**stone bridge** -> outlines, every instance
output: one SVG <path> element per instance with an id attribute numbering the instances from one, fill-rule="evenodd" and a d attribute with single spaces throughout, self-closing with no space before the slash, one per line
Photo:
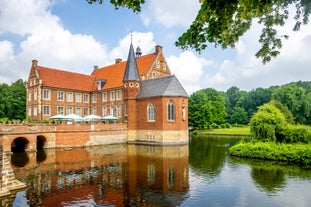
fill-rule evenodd
<path id="1" fill-rule="evenodd" d="M 0 168 L 1 177 L 0 184 L 0 197 L 6 196 L 12 194 L 16 190 L 27 187 L 25 185 L 16 179 L 12 167 L 11 154 L 15 152 L 36 152 L 41 149 L 46 148 L 67 148 L 102 145 L 123 143 L 127 142 L 127 124 L 75 124 L 69 125 L 65 124 L 61 125 L 29 125 L 23 124 L 21 125 L 0 125 L 0 159 L 1 157 Z M 30 164 L 35 165 L 36 161 L 34 158 L 30 158 Z"/>
<path id="2" fill-rule="evenodd" d="M 127 141 L 127 124 L 74 124 L 70 125 L 64 124 L 62 125 L 4 125 L 0 126 L 0 140 L 4 152 L 13 151 L 35 151 L 38 149 L 46 148 L 73 147 L 92 146 L 109 144 L 126 143 Z"/>

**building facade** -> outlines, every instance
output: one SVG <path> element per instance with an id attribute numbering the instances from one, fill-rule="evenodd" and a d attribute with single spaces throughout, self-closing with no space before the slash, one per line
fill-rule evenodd
<path id="1" fill-rule="evenodd" d="M 135 51 L 131 43 L 127 61 L 122 61 L 122 59 L 116 59 L 115 64 L 100 68 L 95 65 L 91 75 L 82 74 L 40 66 L 37 60 L 33 60 L 27 84 L 27 118 L 38 120 L 43 120 L 48 119 L 52 116 L 58 114 L 66 115 L 71 114 L 75 114 L 84 117 L 91 114 L 102 116 L 110 115 L 118 118 L 120 122 L 127 123 L 128 129 L 128 140 L 131 141 L 172 143 L 179 142 L 187 142 L 188 138 L 188 95 L 177 79 L 171 72 L 163 54 L 161 45 L 155 46 L 155 52 L 145 55 L 141 55 L 141 51 L 139 47 Z"/>

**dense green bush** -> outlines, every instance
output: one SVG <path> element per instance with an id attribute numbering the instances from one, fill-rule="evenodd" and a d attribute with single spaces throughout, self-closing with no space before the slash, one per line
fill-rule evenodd
<path id="1" fill-rule="evenodd" d="M 215 123 L 212 123 L 210 126 L 211 129 L 218 129 L 219 127 L 219 125 Z"/>
<path id="2" fill-rule="evenodd" d="M 272 104 L 267 103 L 259 107 L 258 111 L 253 115 L 250 121 L 250 131 L 251 133 L 256 139 L 264 141 L 276 141 L 281 132 L 286 125 L 286 120 L 284 114 L 277 108 Z"/>
<path id="3" fill-rule="evenodd" d="M 219 125 L 222 126 L 220 127 L 225 129 L 226 128 L 230 128 L 232 126 L 228 123 L 223 124 Z"/>
<path id="4" fill-rule="evenodd" d="M 311 143 L 311 128 L 310 126 L 300 125 L 290 125 L 290 124 L 283 128 L 283 129 L 281 132 L 281 133 L 277 140 L 278 142 L 291 143 Z"/>
<path id="5" fill-rule="evenodd" d="M 264 142 L 250 143 L 240 142 L 229 149 L 230 154 L 242 157 L 253 158 L 257 158 L 269 160 L 283 161 L 292 162 L 309 167 L 311 167 L 311 148 L 309 144 L 284 144 L 272 142 Z"/>

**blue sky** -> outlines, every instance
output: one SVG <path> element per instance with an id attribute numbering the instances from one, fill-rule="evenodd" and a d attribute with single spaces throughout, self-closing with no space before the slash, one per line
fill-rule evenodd
<path id="1" fill-rule="evenodd" d="M 300 32 L 292 32 L 293 23 L 291 18 L 285 26 L 279 29 L 280 34 L 286 34 L 290 36 L 288 40 L 284 41 L 280 56 L 264 66 L 254 55 L 259 48 L 258 39 L 262 27 L 254 21 L 252 27 L 238 43 L 236 48 L 224 50 L 216 48 L 212 45 L 200 55 L 192 50 L 183 51 L 175 47 L 174 43 L 177 39 L 188 27 L 194 19 L 200 6 L 199 1 L 179 0 L 147 0 L 139 14 L 124 8 L 116 9 L 106 0 L 103 5 L 96 4 L 90 5 L 84 0 L 0 0 L 0 83 L 10 83 L 20 79 L 27 80 L 32 60 L 37 58 L 39 65 L 87 74 L 91 73 L 95 64 L 101 67 L 112 64 L 116 58 L 126 59 L 132 33 L 134 47 L 140 46 L 144 55 L 154 51 L 154 45 L 161 45 L 171 71 L 176 75 L 189 94 L 200 89 L 209 87 L 224 91 L 232 86 L 236 86 L 247 91 L 260 87 L 267 87 L 300 80 L 307 81 L 311 80 L 311 25 L 303 26 Z"/>

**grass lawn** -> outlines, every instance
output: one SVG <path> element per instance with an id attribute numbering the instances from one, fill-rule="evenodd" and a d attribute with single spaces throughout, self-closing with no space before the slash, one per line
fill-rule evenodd
<path id="1" fill-rule="evenodd" d="M 247 126 L 243 127 L 238 127 L 224 128 L 218 129 L 200 130 L 195 130 L 199 133 L 197 134 L 211 134 L 228 135 L 249 135 L 250 133 L 250 128 Z"/>

